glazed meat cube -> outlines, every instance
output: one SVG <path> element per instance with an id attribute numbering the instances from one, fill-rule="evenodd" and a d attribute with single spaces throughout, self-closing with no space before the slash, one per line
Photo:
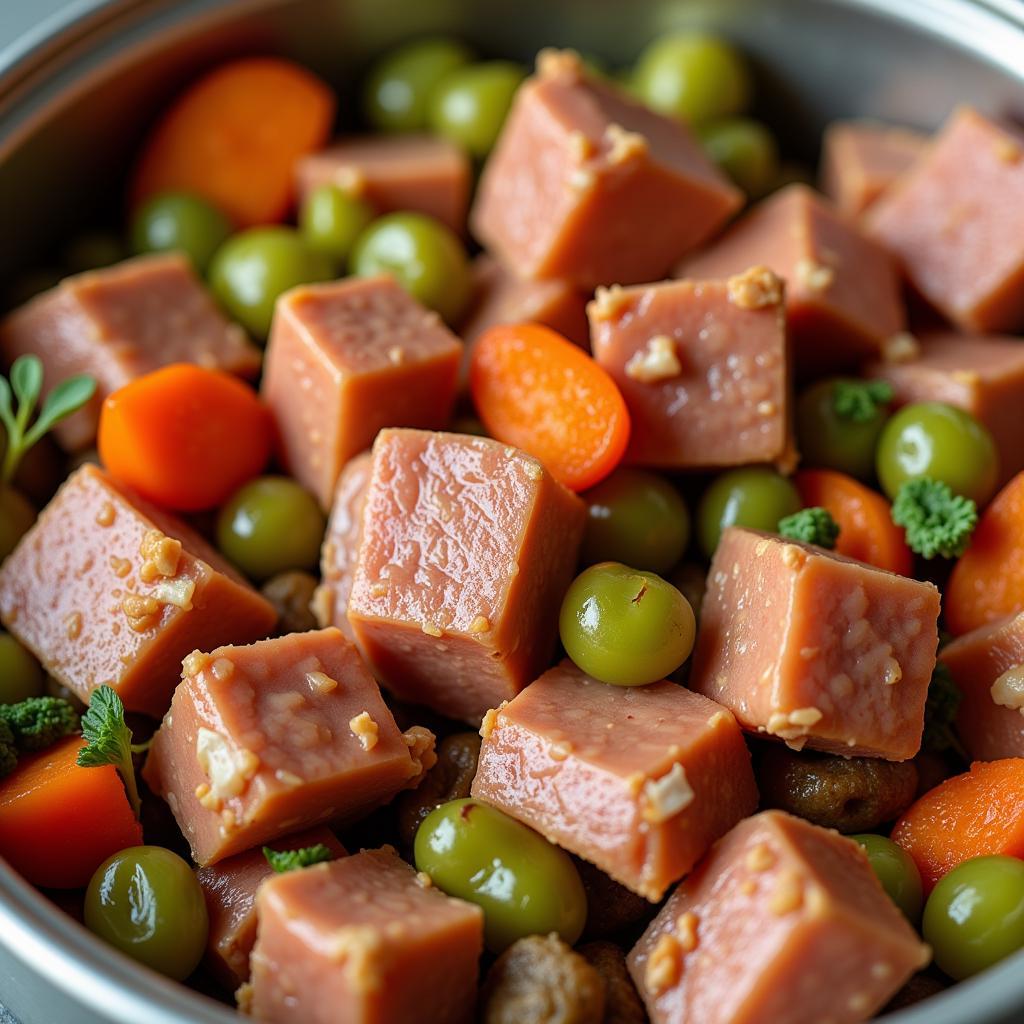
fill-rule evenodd
<path id="1" fill-rule="evenodd" d="M 209 917 L 209 931 L 204 964 L 224 987 L 232 992 L 250 977 L 250 954 L 256 939 L 257 923 L 255 904 L 257 891 L 262 883 L 276 874 L 259 846 L 213 865 L 197 869 L 197 877 L 204 894 Z M 330 829 L 322 826 L 273 842 L 273 849 L 280 851 L 301 849 L 322 844 L 330 849 L 336 858 L 347 854 Z"/>
<path id="2" fill-rule="evenodd" d="M 868 232 L 897 256 L 911 282 L 938 310 L 964 330 L 996 332 L 1024 328 L 1024 138 L 1017 131 L 996 123 L 967 106 L 954 113 L 920 162 L 873 206 L 866 219 Z"/>
<path id="3" fill-rule="evenodd" d="M 926 694 L 935 663 L 939 593 L 932 584 L 889 573 L 820 548 L 733 526 L 725 531 L 713 558 L 702 610 L 690 686 L 730 709 L 744 728 L 777 737 L 798 749 L 803 746 L 850 756 L 871 756 L 900 761 L 913 757 L 920 747 Z"/>
<path id="4" fill-rule="evenodd" d="M 721 281 L 676 281 L 598 291 L 597 298 L 588 305 L 594 358 L 615 378 L 630 411 L 631 429 L 627 460 L 642 465 L 686 470 L 774 461 L 790 468 L 795 458 L 790 429 L 790 372 L 782 282 L 772 271 L 759 266 Z"/>
<path id="5" fill-rule="evenodd" d="M 471 215 L 473 232 L 505 265 L 523 277 L 562 278 L 588 289 L 601 284 L 627 284 L 659 279 L 683 255 L 712 236 L 742 203 L 742 196 L 712 164 L 685 125 L 652 112 L 613 87 L 586 75 L 577 56 L 569 52 L 543 51 L 539 57 L 537 74 L 520 88 L 495 149 L 485 167 Z"/>
<path id="6" fill-rule="evenodd" d="M 385 426 L 445 427 L 451 415 L 463 346 L 438 318 L 410 296 L 388 275 L 367 279 L 351 278 L 320 285 L 301 286 L 287 293 L 278 302 L 270 336 L 261 393 L 277 419 L 283 460 L 291 473 L 329 508 L 341 468 L 349 459 L 371 445 L 378 431 Z"/>
<path id="7" fill-rule="evenodd" d="M 301 203 L 318 185 L 333 184 L 366 199 L 381 213 L 396 211 L 416 211 L 432 216 L 460 234 L 464 234 L 471 179 L 470 160 L 459 146 L 442 138 L 417 135 L 393 135 L 343 139 L 327 149 L 302 158 L 296 166 L 297 186 Z"/>
<path id="8" fill-rule="evenodd" d="M 0 356 L 9 364 L 22 354 L 33 354 L 42 359 L 47 389 L 75 374 L 89 374 L 97 380 L 97 393 L 86 407 L 54 428 L 55 437 L 66 450 L 75 451 L 88 447 L 95 439 L 100 408 L 106 396 L 141 375 L 172 363 L 189 362 L 254 378 L 260 369 L 260 355 L 239 326 L 227 322 L 183 255 L 170 253 L 137 257 L 113 266 L 72 276 L 13 312 L 0 324 Z"/>
<path id="9" fill-rule="evenodd" d="M 170 709 L 155 737 L 143 772 L 150 789 L 166 799 L 199 865 L 206 865 L 303 828 L 331 820 L 352 820 L 394 796 L 433 764 L 432 735 L 417 727 L 402 735 L 355 648 L 334 628 L 266 640 L 246 647 L 221 647 L 207 654 L 196 651 L 187 658 Z"/>
<path id="10" fill-rule="evenodd" d="M 38 656 L 48 673 L 86 702 L 92 689 L 105 683 L 115 688 L 127 709 L 158 717 L 166 711 L 179 678 L 182 657 L 198 647 L 260 639 L 272 632 L 277 618 L 274 608 L 195 532 L 176 518 L 120 488 L 100 469 L 88 463 L 71 475 L 0 569 L 0 617 L 9 631 Z"/>
<path id="11" fill-rule="evenodd" d="M 696 863 L 714 841 L 756 808 L 758 797 L 747 748 L 734 716 L 716 703 L 671 682 L 641 687 L 617 687 L 593 680 L 565 660 L 485 719 L 480 759 L 471 793 L 535 828 L 553 842 L 591 862 L 625 886 L 655 902 Z"/>
<path id="12" fill-rule="evenodd" d="M 487 710 L 514 696 L 547 666 L 554 647 L 559 606 L 574 571 L 586 515 L 585 503 L 552 478 L 533 457 L 489 439 L 411 430 L 385 430 L 377 438 L 348 613 L 355 636 L 379 680 L 400 698 L 433 708 L 448 716 L 478 724 Z"/>
<path id="13" fill-rule="evenodd" d="M 252 957 L 251 1013 L 256 1019 L 281 1024 L 463 1024 L 470 1019 L 476 996 L 478 961 L 483 945 L 483 914 L 477 906 L 444 895 L 388 849 L 365 851 L 350 857 L 273 877 L 262 886 L 257 897 L 259 936 Z"/>
<path id="14" fill-rule="evenodd" d="M 905 325 L 896 265 L 882 247 L 870 241 L 844 219 L 814 190 L 799 184 L 782 189 L 760 203 L 703 252 L 682 262 L 676 276 L 697 279 L 719 279 L 740 273 L 752 266 L 765 265 L 785 279 L 787 314 L 796 363 L 802 374 L 856 365 L 860 361 L 878 355 Z"/>
<path id="15" fill-rule="evenodd" d="M 767 811 L 741 822 L 719 843 L 676 890 L 628 956 L 627 964 L 654 1024 L 824 1024 L 854 1024 L 872 1017 L 916 970 L 926 965 L 931 955 L 878 882 L 861 847 L 850 839 L 778 811 Z"/>

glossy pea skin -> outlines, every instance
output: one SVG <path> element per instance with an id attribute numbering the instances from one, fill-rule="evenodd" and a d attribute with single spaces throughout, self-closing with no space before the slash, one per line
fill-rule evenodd
<path id="1" fill-rule="evenodd" d="M 684 663 L 692 651 L 696 629 L 694 613 L 686 598 L 673 586 L 654 573 L 642 572 L 614 562 L 604 562 L 586 569 L 571 584 L 562 603 L 559 621 L 560 636 L 567 654 L 578 667 L 593 678 L 613 685 L 640 686 L 664 679 Z"/>
<path id="2" fill-rule="evenodd" d="M 398 47 L 381 57 L 372 67 L 364 85 L 363 108 L 366 119 L 379 132 L 415 132 L 427 129 L 430 96 L 437 84 L 449 73 L 471 61 L 474 56 L 468 48 L 456 40 L 438 37 L 417 40 Z"/>
<path id="3" fill-rule="evenodd" d="M 768 193 L 779 179 L 779 159 L 778 148 L 773 135 L 765 125 L 750 118 L 732 117 L 715 120 L 700 127 L 699 136 L 706 153 L 749 197 L 758 198 Z"/>
<path id="4" fill-rule="evenodd" d="M 282 572 L 310 568 L 316 565 L 326 525 L 325 518 L 315 498 L 295 481 L 285 477 L 267 476 L 250 482 L 241 487 L 220 510 L 217 522 L 217 543 L 222 553 L 252 579 L 261 581 Z"/>
<path id="5" fill-rule="evenodd" d="M 36 520 L 36 511 L 30 502 L 15 487 L 0 484 L 0 562 L 8 556 Z"/>
<path id="6" fill-rule="evenodd" d="M 872 868 L 886 892 L 913 925 L 920 920 L 923 902 L 923 891 L 920 873 L 914 862 L 902 848 L 887 837 L 875 834 L 859 834 L 850 837 L 864 848 Z"/>
<path id="7" fill-rule="evenodd" d="M 485 917 L 485 943 L 492 952 L 499 953 L 521 937 L 555 932 L 570 945 L 579 938 L 587 917 L 587 900 L 580 878 L 569 856 L 531 829 L 490 806 L 473 799 L 457 799 L 437 807 L 423 821 L 416 834 L 414 845 L 415 864 L 446 894 L 480 905 Z"/>
<path id="8" fill-rule="evenodd" d="M 42 696 L 44 692 L 44 674 L 40 665 L 33 655 L 8 633 L 0 632 L 0 704 L 14 704 L 30 698 Z"/>
<path id="9" fill-rule="evenodd" d="M 671 570 L 681 559 L 689 540 L 689 515 L 683 499 L 670 483 L 656 474 L 639 469 L 619 468 L 583 496 L 588 503 L 588 519 L 582 552 L 583 561 L 589 564 L 604 561 L 615 561 L 660 574 Z"/>
<path id="10" fill-rule="evenodd" d="M 374 207 L 366 201 L 335 185 L 324 184 L 311 191 L 302 206 L 299 215 L 299 225 L 305 239 L 311 247 L 330 256 L 340 267 L 346 263 L 358 236 L 373 220 L 376 215 Z"/>
<path id="11" fill-rule="evenodd" d="M 474 157 L 481 160 L 490 153 L 500 133 L 515 93 L 526 74 L 523 66 L 507 61 L 492 61 L 472 64 L 449 73 L 437 84 L 431 96 L 428 116 L 431 129 L 436 133 L 462 146 Z"/>
<path id="12" fill-rule="evenodd" d="M 186 192 L 169 192 L 153 196 L 137 210 L 132 220 L 131 235 L 133 249 L 137 253 L 180 251 L 186 254 L 199 274 L 205 273 L 216 251 L 231 234 L 232 227 L 228 218 L 215 206 L 201 197 Z"/>
<path id="13" fill-rule="evenodd" d="M 988 430 L 966 411 L 940 402 L 923 402 L 905 406 L 888 420 L 879 440 L 876 457 L 878 479 L 887 495 L 893 500 L 903 482 L 922 477 L 929 477 L 947 484 L 954 493 L 974 500 L 981 508 L 996 490 L 999 468 L 997 449 Z"/>
<path id="14" fill-rule="evenodd" d="M 876 452 L 880 436 L 890 414 L 886 406 L 878 405 L 872 417 L 862 422 L 840 416 L 835 412 L 834 393 L 837 378 L 830 378 L 811 385 L 798 397 L 796 413 L 797 439 L 803 465 L 837 470 L 864 481 L 870 481 L 874 475 Z"/>
<path id="15" fill-rule="evenodd" d="M 184 980 L 195 970 L 204 952 L 208 930 L 207 909 L 202 891 L 189 864 L 173 852 L 157 846 L 139 846 L 123 850 L 107 859 L 95 872 L 86 891 L 84 910 L 85 925 L 93 932 L 124 953 L 175 980 Z"/>
<path id="16" fill-rule="evenodd" d="M 716 549 L 722 533 L 728 526 L 736 525 L 771 532 L 777 532 L 779 520 L 801 509 L 800 497 L 791 481 L 769 467 L 749 467 L 723 473 L 714 480 L 703 494 L 697 510 L 697 526 L 698 540 L 705 555 L 710 558 Z"/>
<path id="17" fill-rule="evenodd" d="M 959 865 L 938 881 L 925 906 L 922 927 L 924 939 L 932 947 L 936 964 L 948 975 L 958 981 L 975 975 L 1024 947 L 1024 862 L 1014 857 L 997 855 L 973 858 Z"/>

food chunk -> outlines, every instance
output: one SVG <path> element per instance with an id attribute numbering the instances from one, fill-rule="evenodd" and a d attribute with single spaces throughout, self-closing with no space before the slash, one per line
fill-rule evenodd
<path id="1" fill-rule="evenodd" d="M 617 687 L 592 680 L 566 660 L 485 719 L 479 765 L 471 793 L 532 827 L 552 841 L 591 862 L 624 885 L 656 903 L 672 883 L 687 873 L 712 843 L 757 806 L 757 793 L 747 748 L 733 715 L 712 701 L 668 681 L 641 687 Z"/>
<path id="2" fill-rule="evenodd" d="M 866 218 L 867 231 L 899 258 L 905 273 L 917 290 L 951 321 L 967 331 L 1010 332 L 1024 326 L 1024 135 L 964 106 L 951 116 L 921 160 L 873 206 Z"/>
<path id="3" fill-rule="evenodd" d="M 565 279 L 588 289 L 600 284 L 635 283 L 659 279 L 683 255 L 710 237 L 742 203 L 742 195 L 713 165 L 685 125 L 652 112 L 613 87 L 588 76 L 574 53 L 545 51 L 539 56 L 537 74 L 520 87 L 495 149 L 485 167 L 471 215 L 473 233 L 509 268 L 524 277 Z"/>
<path id="4" fill-rule="evenodd" d="M 143 374 L 180 361 L 254 378 L 262 361 L 258 350 L 238 326 L 227 321 L 197 277 L 187 258 L 178 252 L 137 257 L 109 267 L 72 276 L 9 314 L 0 324 L 0 357 L 9 365 L 20 355 L 33 354 L 42 359 L 47 390 L 75 374 L 89 374 L 97 380 L 97 393 L 83 409 L 57 425 L 54 432 L 59 443 L 70 452 L 84 449 L 95 441 L 100 408 L 106 396 Z"/>
<path id="5" fill-rule="evenodd" d="M 478 961 L 483 946 L 483 914 L 477 906 L 445 896 L 388 849 L 364 851 L 350 857 L 274 877 L 261 886 L 257 899 L 259 935 L 252 957 L 251 1011 L 256 1019 L 282 1024 L 403 1024 L 414 1020 L 427 1024 L 461 1024 L 470 1019 L 476 996 Z"/>
<path id="6" fill-rule="evenodd" d="M 460 147 L 445 139 L 426 135 L 393 135 L 345 138 L 326 149 L 302 158 L 296 165 L 297 187 L 301 201 L 318 186 L 332 184 L 368 201 L 381 213 L 396 211 L 416 211 L 432 216 L 460 234 L 464 233 L 471 180 L 471 170 L 468 157 Z"/>
<path id="7" fill-rule="evenodd" d="M 594 358 L 613 376 L 630 410 L 631 430 L 626 459 L 637 464 L 677 469 L 690 469 L 774 462 L 789 465 L 794 459 L 790 428 L 789 361 L 782 280 L 765 267 L 752 267 L 723 281 L 673 281 L 603 291 L 588 305 Z"/>
<path id="8" fill-rule="evenodd" d="M 433 763 L 432 736 L 417 727 L 402 735 L 354 647 L 334 628 L 266 640 L 246 647 L 224 647 L 187 657 L 171 708 L 154 738 L 143 774 L 151 790 L 166 799 L 199 865 L 206 865 L 303 828 L 331 820 L 351 821 L 394 796 Z M 426 751 L 419 743 L 429 737 Z"/>
<path id="9" fill-rule="evenodd" d="M 205 540 L 178 519 L 118 486 L 99 468 L 88 463 L 72 474 L 0 569 L 0 617 L 8 630 L 37 656 L 49 674 L 87 703 L 91 691 L 104 683 L 115 688 L 127 709 L 158 717 L 166 711 L 179 677 L 181 661 L 193 649 L 225 643 L 246 643 L 269 635 L 276 621 L 276 611 Z"/>
<path id="10" fill-rule="evenodd" d="M 390 275 L 364 279 L 354 278 L 293 289 L 279 300 L 269 340 L 261 394 L 277 418 L 283 460 L 292 475 L 329 508 L 341 468 L 350 458 L 371 445 L 379 430 L 386 426 L 444 427 L 451 415 L 463 346 L 434 313 L 422 307 Z"/>
<path id="11" fill-rule="evenodd" d="M 781 739 L 793 746 L 900 761 L 913 757 L 920 750 L 925 698 L 935 662 L 939 595 L 933 584 L 899 576 L 811 545 L 732 526 L 723 533 L 709 572 L 689 686 L 728 707 L 744 728 Z"/>
<path id="12" fill-rule="evenodd" d="M 854 1024 L 872 1017 L 916 970 L 928 963 L 930 953 L 878 882 L 862 849 L 853 841 L 778 811 L 767 811 L 739 823 L 676 890 L 628 956 L 628 966 L 654 1024 L 764 1024 L 785 1021 L 789 1024 Z"/>
<path id="13" fill-rule="evenodd" d="M 737 274 L 752 266 L 764 265 L 785 279 L 787 318 L 793 342 L 796 365 L 806 374 L 853 366 L 884 351 L 894 335 L 903 330 L 904 322 L 896 264 L 885 251 L 841 217 L 824 198 L 807 186 L 796 184 L 780 190 L 756 206 L 709 247 L 681 264 L 676 276 L 699 279 L 715 279 Z"/>
<path id="14" fill-rule="evenodd" d="M 518 450 L 485 438 L 410 430 L 384 430 L 376 441 L 348 613 L 356 639 L 379 680 L 398 697 L 428 706 L 448 716 L 478 724 L 487 710 L 514 696 L 544 669 L 554 649 L 559 605 L 574 571 L 586 515 L 584 502 L 552 478 L 535 459 Z"/>

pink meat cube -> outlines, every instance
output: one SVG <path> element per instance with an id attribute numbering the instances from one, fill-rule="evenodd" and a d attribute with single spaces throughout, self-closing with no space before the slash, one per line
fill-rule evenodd
<path id="1" fill-rule="evenodd" d="M 565 660 L 485 719 L 480 759 L 471 794 L 531 826 L 553 842 L 590 861 L 619 882 L 655 902 L 701 858 L 711 844 L 757 807 L 758 797 L 748 751 L 734 716 L 716 703 L 669 681 L 642 687 L 616 687 L 593 680 Z"/>
<path id="2" fill-rule="evenodd" d="M 328 821 L 352 820 L 389 800 L 433 764 L 432 735 L 417 727 L 402 735 L 355 648 L 334 628 L 269 639 L 246 647 L 222 647 L 207 654 L 196 652 L 188 657 L 170 709 L 155 737 L 143 772 L 151 790 L 166 799 L 199 865 L 206 865 L 303 828 Z"/>
<path id="3" fill-rule="evenodd" d="M 945 316 L 965 330 L 997 332 L 1024 328 L 1024 137 L 1015 130 L 991 120 L 969 107 L 962 107 L 951 116 L 923 158 L 871 208 L 866 221 L 868 232 L 897 256 L 914 287 Z"/>
<path id="4" fill-rule="evenodd" d="M 773 461 L 790 470 L 796 461 L 790 427 L 790 368 L 782 281 L 766 267 L 756 267 L 722 281 L 675 281 L 598 291 L 597 298 L 588 305 L 594 358 L 615 378 L 630 411 L 631 429 L 627 461 L 643 465 L 676 469 L 697 469 Z"/>
<path id="5" fill-rule="evenodd" d="M 377 438 L 348 613 L 355 637 L 379 680 L 400 698 L 434 708 L 447 716 L 478 724 L 486 711 L 518 693 L 549 664 L 556 639 L 558 608 L 574 573 L 587 507 L 527 454 L 487 438 L 409 430 L 385 430 Z"/>
<path id="6" fill-rule="evenodd" d="M 387 275 L 373 278 L 351 278 L 293 289 L 278 301 L 269 341 L 261 393 L 277 419 L 283 461 L 291 473 L 329 508 L 342 466 L 352 457 L 370 446 L 380 429 L 387 426 L 445 427 L 454 405 L 462 345 L 435 313 L 424 308 Z"/>
<path id="7" fill-rule="evenodd" d="M 914 972 L 929 963 L 930 952 L 882 888 L 858 843 L 778 811 L 766 811 L 737 825 L 679 886 L 627 957 L 628 967 L 654 1024 L 852 1024 L 872 1018 Z"/>
<path id="8" fill-rule="evenodd" d="M 367 200 L 381 213 L 396 211 L 417 211 L 437 219 L 459 234 L 465 232 L 466 214 L 472 177 L 469 159 L 460 147 L 442 138 L 424 135 L 392 135 L 342 139 L 327 149 L 302 158 L 296 166 L 297 188 L 301 203 L 318 185 L 333 184 Z"/>
<path id="9" fill-rule="evenodd" d="M 633 283 L 658 279 L 683 255 L 712 236 L 742 204 L 742 195 L 709 160 L 685 125 L 644 108 L 611 85 L 587 76 L 575 54 L 544 51 L 539 57 L 537 74 L 520 88 L 495 149 L 485 167 L 471 215 L 471 225 L 478 239 L 508 267 L 522 276 L 566 279 L 588 289 L 600 284 Z"/>
<path id="10" fill-rule="evenodd" d="M 465 1024 L 471 1017 L 476 997 L 478 962 L 483 942 L 483 914 L 477 906 L 443 895 L 388 849 L 364 851 L 350 857 L 274 877 L 261 886 L 257 899 L 259 934 L 252 958 L 251 1014 L 258 1020 L 287 1024 Z"/>
<path id="11" fill-rule="evenodd" d="M 682 262 L 676 276 L 699 279 L 722 279 L 756 265 L 767 266 L 785 279 L 788 322 L 794 345 L 796 363 L 802 375 L 851 366 L 884 351 L 889 341 L 904 328 L 904 316 L 896 265 L 882 247 L 870 241 L 837 213 L 823 197 L 803 184 L 787 186 L 761 202 L 704 251 Z"/>
<path id="12" fill-rule="evenodd" d="M 939 593 L 932 584 L 893 574 L 817 547 L 733 526 L 724 532 L 710 568 L 689 686 L 729 708 L 744 728 L 782 739 L 798 749 L 802 746 L 852 756 L 871 756 L 901 761 L 913 757 L 920 748 L 926 694 L 934 666 L 938 637 Z"/>

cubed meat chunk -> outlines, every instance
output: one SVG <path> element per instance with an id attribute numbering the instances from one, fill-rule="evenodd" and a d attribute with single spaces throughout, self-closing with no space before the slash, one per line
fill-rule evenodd
<path id="1" fill-rule="evenodd" d="M 179 678 L 182 658 L 195 648 L 226 643 L 245 643 L 265 637 L 273 630 L 277 617 L 273 606 L 258 593 L 217 552 L 183 522 L 118 486 L 99 468 L 88 463 L 71 475 L 0 569 L 0 617 L 8 630 L 37 656 L 49 674 L 87 703 L 92 690 L 104 683 L 116 689 L 127 709 L 158 717 L 166 711 Z"/>
<path id="2" fill-rule="evenodd" d="M 187 656 L 171 708 L 154 738 L 143 774 L 151 790 L 166 799 L 199 865 L 207 865 L 254 846 L 326 821 L 351 821 L 394 796 L 433 764 L 432 742 L 424 753 L 419 727 L 401 733 L 354 646 L 332 628 L 262 641 L 245 647 L 224 647 Z"/>
<path id="3" fill-rule="evenodd" d="M 367 200 L 381 213 L 396 211 L 417 211 L 437 219 L 459 234 L 465 233 L 467 208 L 472 177 L 469 159 L 460 147 L 445 139 L 423 135 L 396 135 L 344 138 L 323 151 L 302 158 L 296 166 L 297 186 L 301 202 L 318 186 L 332 184 Z"/>
<path id="4" fill-rule="evenodd" d="M 402 699 L 434 708 L 447 716 L 478 724 L 486 711 L 514 696 L 548 666 L 555 644 L 559 605 L 574 572 L 586 516 L 585 503 L 555 480 L 533 457 L 487 438 L 409 430 L 385 430 L 377 440 L 348 612 L 354 635 L 380 681 Z"/>
<path id="5" fill-rule="evenodd" d="M 783 282 L 771 270 L 760 266 L 721 281 L 675 281 L 598 291 L 597 298 L 588 305 L 594 358 L 615 378 L 630 411 L 631 428 L 626 460 L 643 465 L 676 469 L 691 469 L 774 462 L 790 470 L 795 460 L 790 428 L 790 379 Z"/>
<path id="6" fill-rule="evenodd" d="M 409 426 L 438 429 L 447 425 L 454 403 L 462 345 L 435 313 L 424 308 L 388 275 L 368 279 L 354 278 L 293 289 L 278 301 L 268 346 L 261 394 L 277 418 L 283 462 L 292 474 L 328 508 L 343 464 L 371 445 L 382 426 Z"/>
<path id="7" fill-rule="evenodd" d="M 989 332 L 1014 331 L 1024 326 L 1024 136 L 965 106 L 952 115 L 924 156 L 871 209 L 865 218 L 869 233 L 897 256 L 913 286 L 947 318 L 965 330 Z"/>
<path id="8" fill-rule="evenodd" d="M 199 868 L 196 873 L 205 898 L 209 919 L 209 931 L 204 962 L 206 967 L 225 988 L 233 992 L 250 977 L 250 955 L 256 939 L 257 923 L 255 904 L 257 891 L 262 883 L 275 874 L 261 847 L 236 855 L 215 865 Z M 273 849 L 278 851 L 295 850 L 318 845 L 327 846 L 337 858 L 347 853 L 329 828 L 321 826 L 273 842 Z"/>
<path id="9" fill-rule="evenodd" d="M 785 279 L 787 316 L 797 365 L 802 375 L 849 367 L 883 352 L 893 336 L 903 331 L 904 317 L 896 264 L 882 247 L 869 240 L 841 216 L 823 197 L 805 185 L 795 184 L 781 190 L 761 202 L 704 251 L 682 262 L 676 276 L 698 279 L 718 279 L 741 273 L 750 266 L 765 265 Z"/>
<path id="10" fill-rule="evenodd" d="M 901 761 L 913 757 L 920 749 L 925 701 L 938 641 L 939 594 L 933 584 L 899 576 L 820 548 L 733 526 L 725 531 L 711 563 L 689 686 L 729 708 L 744 728 L 784 740 L 789 744 L 852 756 L 869 756 Z"/>
<path id="11" fill-rule="evenodd" d="M 463 1024 L 470 1019 L 476 998 L 478 963 L 483 943 L 483 914 L 477 906 L 445 896 L 388 849 L 364 851 L 350 857 L 274 877 L 261 886 L 257 899 L 259 934 L 252 958 L 251 1012 L 255 1019 L 283 1024 Z"/>
<path id="12" fill-rule="evenodd" d="M 928 963 L 931 954 L 880 885 L 861 847 L 854 841 L 779 811 L 767 811 L 741 822 L 719 843 L 676 890 L 628 956 L 627 963 L 654 1024 L 854 1024 L 872 1017 L 916 970 Z"/>
<path id="13" fill-rule="evenodd" d="M 600 284 L 630 284 L 662 278 L 677 259 L 712 236 L 742 204 L 742 195 L 714 166 L 686 126 L 643 107 L 612 86 L 588 76 L 574 53 L 542 51 L 536 75 L 520 88 L 496 146 L 484 170 L 471 215 L 473 232 L 505 265 L 523 277 L 562 278 L 588 289 Z"/>
<path id="14" fill-rule="evenodd" d="M 260 369 L 261 355 L 242 330 L 223 316 L 183 255 L 170 253 L 137 257 L 107 268 L 71 276 L 8 315 L 0 325 L 0 356 L 8 365 L 23 354 L 34 354 L 42 360 L 47 392 L 63 380 L 80 373 L 91 375 L 98 382 L 95 396 L 84 408 L 56 426 L 54 433 L 60 444 L 71 452 L 89 447 L 95 440 L 100 408 L 105 397 L 137 377 L 172 363 L 188 362 L 253 378 Z"/>
<path id="15" fill-rule="evenodd" d="M 655 902 L 701 858 L 711 844 L 756 807 L 758 798 L 748 750 L 734 716 L 716 703 L 669 681 L 642 687 L 617 687 L 593 680 L 565 660 L 485 719 L 480 759 L 471 793 L 536 829 L 553 842 L 590 861 L 619 882 Z"/>

